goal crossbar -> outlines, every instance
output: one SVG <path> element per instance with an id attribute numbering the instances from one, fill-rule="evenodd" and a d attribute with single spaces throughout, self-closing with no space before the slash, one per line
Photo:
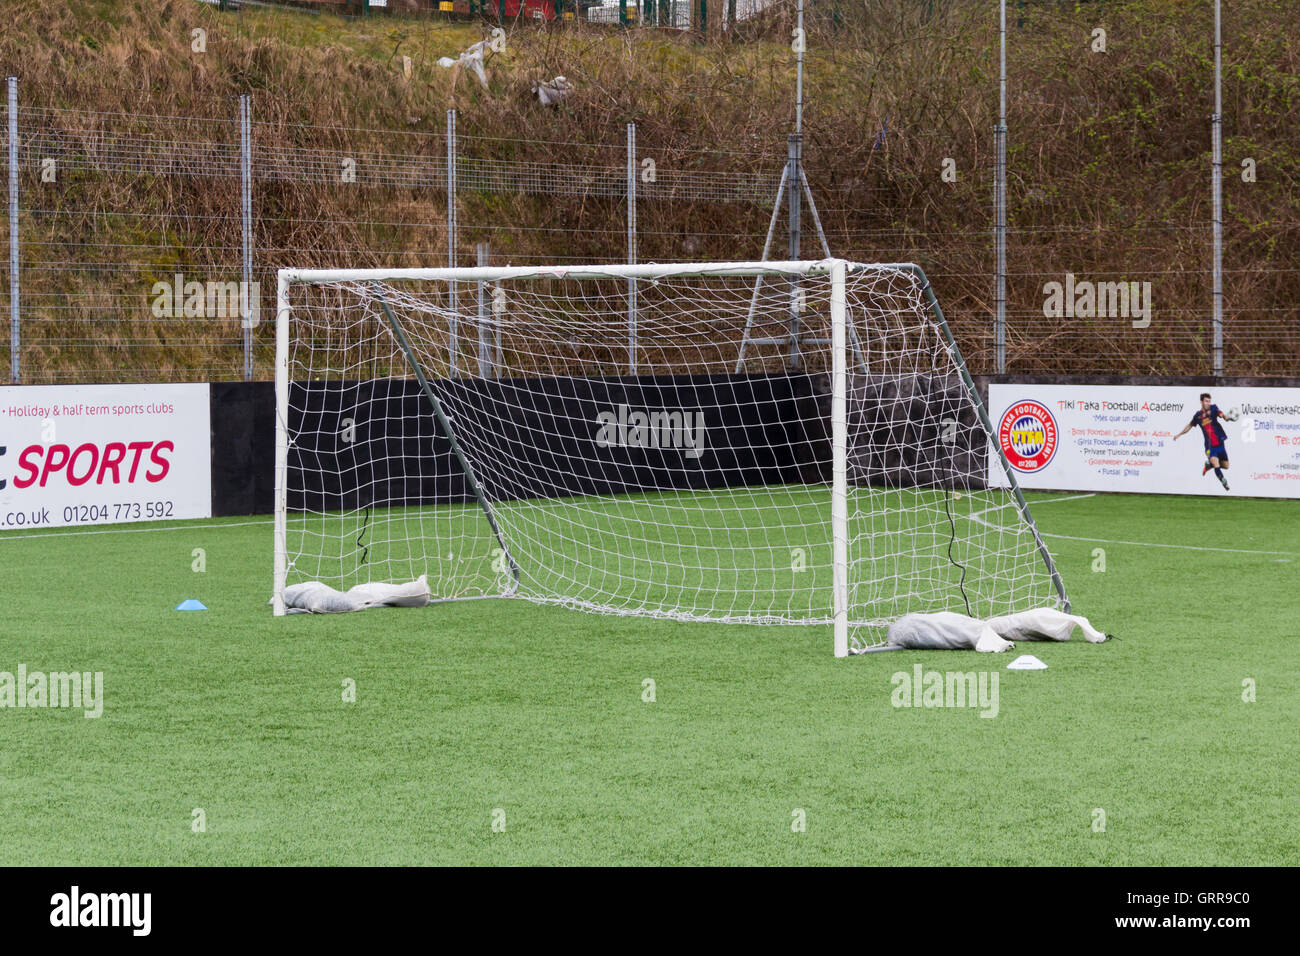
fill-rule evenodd
<path id="1" fill-rule="evenodd" d="M 848 274 L 863 271 L 906 271 L 923 278 L 924 271 L 916 263 L 858 263 L 840 259 L 819 260 L 755 261 L 728 263 L 653 263 L 594 265 L 590 263 L 531 266 L 476 266 L 454 267 L 330 269 L 282 268 L 277 273 L 287 283 L 328 283 L 348 281 L 456 281 L 465 282 L 536 278 L 588 279 L 643 279 L 699 277 L 729 277 L 829 275 L 837 263 L 842 264 Z"/>

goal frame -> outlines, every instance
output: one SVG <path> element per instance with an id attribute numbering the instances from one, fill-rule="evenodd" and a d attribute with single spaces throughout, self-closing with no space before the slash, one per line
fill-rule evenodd
<path id="1" fill-rule="evenodd" d="M 694 277 L 779 277 L 824 276 L 830 281 L 832 480 L 831 484 L 832 612 L 835 657 L 849 656 L 848 560 L 847 399 L 848 376 L 847 279 L 850 272 L 894 270 L 914 276 L 983 427 L 990 447 L 995 450 L 1021 518 L 1026 522 L 1064 610 L 1071 609 L 1064 585 L 999 441 L 986 409 L 924 270 L 916 263 L 861 263 L 835 258 L 822 260 L 647 264 L 565 264 L 540 266 L 331 269 L 282 268 L 278 270 L 275 351 L 275 430 L 273 614 L 285 615 L 284 589 L 287 581 L 287 510 L 290 323 L 293 317 L 288 293 L 292 285 L 344 282 L 400 282 L 404 281 L 479 282 L 536 278 L 649 280 Z M 499 541 L 501 537 L 490 503 L 486 500 L 470 465 L 393 312 L 381 297 L 382 309 L 467 480 Z M 520 573 L 513 557 L 508 557 L 516 584 Z"/>

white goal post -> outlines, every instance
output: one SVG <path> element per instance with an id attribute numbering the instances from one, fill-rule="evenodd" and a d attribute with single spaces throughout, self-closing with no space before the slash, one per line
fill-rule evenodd
<path id="1" fill-rule="evenodd" d="M 923 270 L 911 263 L 862 264 L 833 259 L 819 261 L 509 267 L 279 270 L 277 288 L 273 613 L 285 614 L 288 586 L 317 581 L 341 591 L 364 584 L 426 581 L 434 601 L 508 597 L 596 612 L 683 621 L 827 626 L 838 657 L 882 643 L 888 623 L 911 611 L 955 610 L 982 618 L 1050 604 L 1068 610 L 1066 592 Z"/>

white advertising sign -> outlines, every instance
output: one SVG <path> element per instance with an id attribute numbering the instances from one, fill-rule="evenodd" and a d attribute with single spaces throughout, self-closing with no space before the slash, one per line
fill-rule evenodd
<path id="1" fill-rule="evenodd" d="M 0 531 L 9 530 L 211 516 L 209 388 L 206 384 L 135 384 L 123 385 L 31 386 L 0 387 Z"/>
<path id="2" fill-rule="evenodd" d="M 991 384 L 989 392 L 989 412 L 995 434 L 1022 487 L 1042 489 L 1300 498 L 1300 388 Z M 1225 487 L 1210 465 L 1207 444 L 1213 441 Z M 1201 417 L 1203 392 L 1209 392 L 1213 415 Z M 991 463 L 989 481 L 997 487 L 1007 484 Z"/>

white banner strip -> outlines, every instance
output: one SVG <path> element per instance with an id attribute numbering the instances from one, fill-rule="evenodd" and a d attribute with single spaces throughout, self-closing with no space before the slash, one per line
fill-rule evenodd
<path id="1" fill-rule="evenodd" d="M 1300 389 L 1240 387 L 1052 385 L 991 384 L 988 407 L 997 437 L 1022 487 L 1035 489 L 1300 498 Z M 990 483 L 1006 485 L 994 469 L 990 469 Z"/>

